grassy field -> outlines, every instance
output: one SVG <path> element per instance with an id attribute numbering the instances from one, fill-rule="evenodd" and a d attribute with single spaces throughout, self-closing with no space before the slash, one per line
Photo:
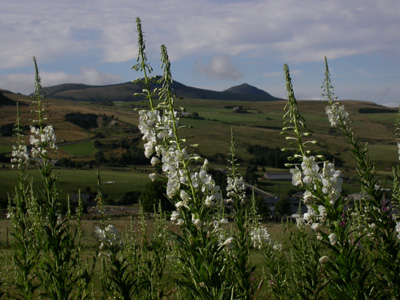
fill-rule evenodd
<path id="1" fill-rule="evenodd" d="M 247 150 L 248 145 L 258 145 L 272 147 L 288 147 L 287 143 L 280 133 L 281 132 L 284 101 L 264 102 L 254 102 L 176 99 L 176 107 L 184 107 L 188 113 L 196 112 L 201 119 L 181 118 L 180 124 L 186 126 L 180 130 L 181 137 L 187 138 L 188 144 L 200 144 L 196 152 L 211 159 L 218 157 L 226 157 L 229 152 L 231 128 L 235 136 L 237 155 L 241 162 L 241 170 L 244 171 L 252 156 Z M 74 160 L 92 160 L 97 150 L 93 145 L 96 140 L 105 143 L 121 140 L 140 139 L 139 133 L 129 131 L 129 126 L 138 126 L 138 112 L 129 106 L 146 104 L 138 101 L 122 103 L 112 106 L 102 106 L 85 102 L 77 102 L 49 99 L 45 99 L 46 113 L 55 130 L 58 142 L 66 143 L 71 142 L 75 144 L 63 144 L 57 153 L 52 154 L 52 158 L 56 160 L 65 157 Z M 376 163 L 377 168 L 387 172 L 382 176 L 385 180 L 390 177 L 390 168 L 398 162 L 395 142 L 394 125 L 396 113 L 385 113 L 363 114 L 358 112 L 360 108 L 380 107 L 372 103 L 357 101 L 342 101 L 353 120 L 355 129 L 361 140 L 367 142 L 370 148 L 370 159 Z M 320 142 L 317 148 L 335 155 L 343 162 L 341 169 L 345 171 L 347 177 L 355 177 L 355 164 L 338 129 L 331 128 L 325 114 L 326 103 L 319 101 L 299 101 L 298 106 L 307 123 L 308 129 L 313 132 L 313 138 Z M 104 191 L 111 197 L 118 197 L 124 192 L 140 190 L 148 180 L 147 172 L 153 172 L 151 167 L 135 171 L 133 167 L 129 168 L 103 168 L 101 176 L 104 182 L 115 182 L 111 184 L 104 184 Z M 61 170 L 57 169 L 60 186 L 64 193 L 76 193 L 78 189 L 87 189 L 96 190 L 96 170 Z M 66 121 L 65 114 L 78 113 L 96 114 L 100 117 L 109 117 L 114 122 L 95 129 L 87 130 Z M 0 196 L 4 198 L 14 187 L 16 174 L 7 163 L 3 163 L 3 169 L 0 169 Z M 22 125 L 29 125 L 33 117 L 31 99 L 22 95 L 8 94 L 10 98 L 20 102 L 21 115 Z M 3 106 L 0 111 L 0 126 L 15 123 L 16 117 L 16 106 Z M 266 188 L 273 193 L 285 194 L 290 187 L 290 182 L 278 183 L 267 184 Z M 0 141 L 0 153 L 10 153 L 15 137 L 1 136 Z M 218 158 L 211 165 L 216 168 L 225 168 L 225 163 Z M 246 113 L 234 113 L 233 108 L 240 105 Z M 117 152 L 107 154 L 108 157 L 121 154 L 117 148 Z M 29 132 L 26 130 L 24 138 L 28 144 Z M 33 177 L 37 178 L 37 171 L 32 170 Z"/>
<path id="2" fill-rule="evenodd" d="M 87 141 L 89 142 L 85 142 L 68 145 L 59 146 L 59 150 L 67 152 L 72 155 L 76 157 L 82 157 L 89 156 L 89 157 L 93 156 L 96 151 L 96 150 L 93 144 L 93 141 Z"/>
<path id="3" fill-rule="evenodd" d="M 146 167 L 140 168 L 128 168 L 99 170 L 101 178 L 103 193 L 110 199 L 117 199 L 127 192 L 138 191 L 142 191 L 144 187 L 149 181 L 148 175 L 150 170 Z M 61 196 L 66 199 L 67 194 L 76 194 L 80 190 L 83 192 L 89 190 L 92 192 L 97 192 L 97 174 L 96 170 L 55 169 L 54 173 L 57 177 L 57 184 L 61 191 Z M 7 193 L 13 192 L 18 176 L 18 171 L 12 170 L 0 171 L 0 180 L 2 183 L 0 186 L 0 195 L 7 198 Z M 34 187 L 39 190 L 42 184 L 39 170 L 28 170 L 29 177 L 33 178 Z"/>

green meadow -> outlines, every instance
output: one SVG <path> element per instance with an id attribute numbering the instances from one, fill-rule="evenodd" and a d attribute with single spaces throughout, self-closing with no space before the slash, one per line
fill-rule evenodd
<path id="1" fill-rule="evenodd" d="M 287 147 L 287 143 L 281 134 L 283 110 L 286 101 L 271 101 L 265 102 L 186 99 L 177 99 L 174 104 L 178 108 L 182 108 L 190 114 L 197 113 L 198 119 L 184 117 L 180 118 L 180 137 L 187 139 L 186 145 L 195 144 L 200 145 L 194 151 L 209 159 L 213 168 L 225 168 L 227 153 L 229 153 L 230 133 L 232 129 L 235 136 L 237 156 L 240 162 L 240 170 L 243 175 L 253 156 L 246 149 L 251 145 L 259 145 L 274 148 Z M 93 146 L 96 141 L 109 145 L 123 141 L 136 141 L 136 149 L 142 149 L 141 136 L 129 128 L 135 128 L 138 124 L 138 112 L 132 106 L 145 107 L 146 103 L 141 101 L 119 102 L 112 106 L 102 106 L 94 103 L 49 99 L 45 99 L 50 121 L 54 126 L 57 139 L 60 143 L 58 152 L 51 155 L 55 161 L 63 157 L 83 163 L 83 169 L 56 169 L 60 186 L 64 195 L 82 190 L 96 191 L 96 167 L 88 168 L 84 163 L 94 159 L 99 150 Z M 394 128 L 396 113 L 359 113 L 360 108 L 381 107 L 370 102 L 354 101 L 342 101 L 352 118 L 354 127 L 361 141 L 368 142 L 371 160 L 375 162 L 378 169 L 383 170 L 380 174 L 384 180 L 391 178 L 390 170 L 398 159 Z M 326 102 L 320 101 L 298 101 L 299 110 L 306 119 L 308 131 L 313 132 L 313 138 L 320 143 L 315 148 L 335 155 L 342 163 L 341 169 L 346 171 L 350 179 L 355 177 L 355 164 L 346 146 L 345 140 L 337 129 L 331 128 L 325 113 Z M 113 181 L 113 183 L 105 183 L 103 187 L 105 193 L 114 198 L 119 197 L 126 192 L 141 190 L 148 181 L 148 174 L 155 171 L 151 166 L 132 166 L 114 168 L 102 165 L 100 172 L 104 182 Z M 113 121 L 94 129 L 85 129 L 66 121 L 65 115 L 78 112 L 84 114 L 93 114 L 107 117 Z M 3 162 L 0 172 L 0 197 L 6 200 L 8 192 L 13 191 L 18 172 L 12 170 L 10 164 Z M 286 195 L 291 188 L 291 182 L 261 182 L 260 185 L 268 191 L 278 195 Z M 0 112 L 0 126 L 15 122 L 16 109 L 11 106 L 4 106 Z M 0 151 L 9 160 L 11 152 L 11 146 L 15 141 L 15 137 L 0 136 Z M 32 117 L 30 105 L 20 107 L 22 124 L 27 125 Z M 126 150 L 117 147 L 113 150 L 102 150 L 107 158 L 121 156 Z M 22 95 L 10 94 L 9 98 L 22 103 L 31 104 L 31 99 Z M 357 184 L 352 180 L 347 184 L 350 191 L 357 191 Z M 25 143 L 29 143 L 29 130 L 24 133 Z M 271 166 L 260 166 L 259 176 L 262 176 L 261 168 L 269 170 Z M 32 164 L 33 170 L 29 171 L 36 178 L 37 171 Z M 241 112 L 235 112 L 235 107 L 242 107 Z"/>
<path id="2" fill-rule="evenodd" d="M 76 157 L 83 156 L 93 156 L 96 151 L 92 141 L 88 141 L 90 142 L 75 143 L 75 144 L 59 146 L 59 150 L 65 151 L 66 152 Z"/>
<path id="3" fill-rule="evenodd" d="M 125 193 L 135 191 L 140 192 L 149 181 L 148 176 L 149 172 L 149 168 L 141 168 L 133 169 L 128 168 L 118 169 L 103 169 L 98 170 L 101 180 L 103 192 L 108 199 L 117 199 Z M 55 169 L 54 173 L 57 177 L 57 183 L 61 193 L 61 197 L 66 199 L 67 195 L 77 194 L 81 189 L 81 192 L 89 191 L 93 192 L 97 191 L 97 169 L 87 170 L 59 169 Z M 0 180 L 2 183 L 0 186 L 0 195 L 6 197 L 8 193 L 12 192 L 18 177 L 18 171 L 12 170 L 0 171 Z M 41 178 L 38 170 L 28 170 L 28 175 L 32 178 L 35 189 L 39 190 L 42 186 Z"/>

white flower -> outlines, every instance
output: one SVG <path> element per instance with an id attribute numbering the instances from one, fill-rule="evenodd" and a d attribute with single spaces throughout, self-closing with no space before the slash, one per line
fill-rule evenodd
<path id="1" fill-rule="evenodd" d="M 303 217 L 306 222 L 311 223 L 312 223 L 312 222 L 316 216 L 316 213 L 312 206 L 308 205 L 307 206 L 307 211 L 308 212 L 304 213 Z"/>
<path id="2" fill-rule="evenodd" d="M 199 228 L 203 225 L 202 224 L 201 220 L 196 218 L 192 217 L 192 223 L 198 228 Z"/>
<path id="3" fill-rule="evenodd" d="M 302 185 L 302 174 L 300 170 L 299 170 L 297 166 L 293 169 L 290 169 L 290 171 L 292 174 L 292 183 L 294 186 L 298 186 Z"/>
<path id="4" fill-rule="evenodd" d="M 160 159 L 158 157 L 154 156 L 152 157 L 150 163 L 151 161 L 152 166 L 154 166 L 160 163 Z"/>
<path id="5" fill-rule="evenodd" d="M 301 164 L 302 170 L 303 176 L 304 174 L 303 182 L 307 184 L 308 184 L 312 183 L 315 178 L 318 178 L 319 174 L 318 173 L 319 169 L 320 169 L 316 161 L 314 156 L 310 156 L 310 157 L 305 156 L 303 157 L 303 161 Z"/>
<path id="6" fill-rule="evenodd" d="M 312 193 L 310 192 L 312 191 L 306 190 L 303 195 L 303 201 L 305 204 L 309 204 L 311 201 L 313 197 Z"/>
<path id="7" fill-rule="evenodd" d="M 28 150 L 26 145 L 24 145 L 20 144 L 17 148 L 17 146 L 13 146 L 12 149 L 12 154 L 11 152 L 12 157 L 11 161 L 13 169 L 15 167 L 15 163 L 17 164 L 18 168 L 20 168 L 27 165 L 29 161 L 29 155 Z"/>
<path id="8" fill-rule="evenodd" d="M 99 241 L 102 242 L 102 245 L 113 246 L 120 246 L 122 243 L 120 236 L 118 231 L 114 225 L 111 224 L 104 228 L 104 230 L 100 228 L 97 225 L 95 228 L 95 234 Z"/>
<path id="9" fill-rule="evenodd" d="M 326 216 L 327 216 L 327 212 L 325 207 L 323 205 L 319 205 L 318 208 L 319 213 L 319 217 L 323 220 L 325 220 Z"/>
<path id="10" fill-rule="evenodd" d="M 398 235 L 399 240 L 400 238 L 400 221 L 398 222 L 396 222 L 396 226 L 395 229 Z"/>
<path id="11" fill-rule="evenodd" d="M 252 230 L 250 233 L 251 240 L 253 244 L 253 247 L 257 249 L 261 249 L 265 246 L 271 243 L 270 235 L 265 227 L 260 227 Z"/>
<path id="12" fill-rule="evenodd" d="M 319 260 L 320 263 L 323 264 L 327 262 L 328 260 L 329 262 L 329 257 L 327 256 L 322 256 Z"/>
<path id="13" fill-rule="evenodd" d="M 214 205 L 214 203 L 215 197 L 212 195 L 208 195 L 205 200 L 204 204 L 206 205 L 204 206 L 210 207 Z"/>
<path id="14" fill-rule="evenodd" d="M 400 143 L 397 143 L 398 153 L 399 159 L 400 161 Z"/>
<path id="15" fill-rule="evenodd" d="M 331 245 L 335 245 L 336 244 L 338 240 L 336 235 L 335 233 L 331 233 L 328 238 L 329 238 L 329 240 L 331 244 Z"/>
<path id="16" fill-rule="evenodd" d="M 325 109 L 328 116 L 328 119 L 332 127 L 335 127 L 341 124 L 345 125 L 343 126 L 348 126 L 351 122 L 348 114 L 343 105 L 339 105 L 339 103 L 337 102 L 331 105 L 326 107 Z"/>
<path id="17" fill-rule="evenodd" d="M 172 198 L 176 193 L 179 189 L 180 185 L 179 181 L 177 181 L 173 179 L 169 179 L 167 184 L 167 188 L 166 193 L 169 198 Z"/>
<path id="18" fill-rule="evenodd" d="M 151 156 L 154 152 L 154 143 L 151 141 L 148 142 L 144 144 L 145 152 L 144 152 L 146 157 L 148 158 L 152 157 Z"/>
<path id="19" fill-rule="evenodd" d="M 47 126 L 41 130 L 38 128 L 33 127 L 35 126 L 31 126 L 31 133 L 34 134 L 30 136 L 30 143 L 32 146 L 32 156 L 34 157 L 43 158 L 47 155 L 47 151 L 46 148 L 55 149 L 57 149 L 56 143 L 56 139 L 53 126 L 49 125 Z"/>
<path id="20" fill-rule="evenodd" d="M 190 198 L 189 194 L 184 190 L 181 190 L 180 193 L 180 198 L 184 201 L 188 201 Z"/>
<path id="21" fill-rule="evenodd" d="M 232 241 L 233 243 L 233 237 L 230 237 L 224 241 L 222 245 L 229 249 L 231 249 L 233 246 Z"/>
<path id="22" fill-rule="evenodd" d="M 313 220 L 311 219 L 315 216 L 313 214 L 309 213 L 304 213 L 303 219 L 306 221 L 308 221 Z"/>
<path id="23" fill-rule="evenodd" d="M 243 203 L 244 202 L 246 198 L 245 187 L 245 183 L 243 177 L 237 177 L 233 178 L 231 177 L 227 177 L 227 187 L 226 189 L 228 198 L 227 201 L 228 203 L 233 202 L 237 200 Z"/>
<path id="24" fill-rule="evenodd" d="M 304 217 L 299 216 L 297 217 L 296 218 L 296 225 L 299 227 L 303 226 L 305 223 Z"/>
<path id="25" fill-rule="evenodd" d="M 320 223 L 313 223 L 311 226 L 312 229 L 316 231 L 320 230 L 322 226 Z"/>
<path id="26" fill-rule="evenodd" d="M 150 176 L 149 177 L 152 182 L 154 182 L 157 176 L 156 173 L 152 173 L 148 175 Z"/>
<path id="27" fill-rule="evenodd" d="M 229 224 L 229 223 L 228 219 L 225 218 L 220 220 L 220 224 Z"/>
<path id="28" fill-rule="evenodd" d="M 175 222 L 173 221 L 175 221 L 180 217 L 179 213 L 177 211 L 173 211 L 171 214 L 171 219 L 170 217 L 171 221 Z"/>

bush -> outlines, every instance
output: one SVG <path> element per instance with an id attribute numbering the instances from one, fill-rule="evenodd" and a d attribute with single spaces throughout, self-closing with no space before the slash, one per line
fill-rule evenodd
<path id="1" fill-rule="evenodd" d="M 116 204 L 123 205 L 130 205 L 138 203 L 139 198 L 140 196 L 140 192 L 136 191 L 130 191 L 132 192 L 127 192 L 123 194 L 120 198 L 116 200 Z"/>
<path id="2" fill-rule="evenodd" d="M 166 196 L 166 191 L 164 182 L 158 180 L 153 181 L 155 182 L 151 182 L 146 185 L 144 190 L 139 198 L 142 206 L 143 206 L 144 211 L 149 212 L 154 212 L 154 208 L 158 206 L 160 202 L 164 211 L 171 211 L 174 209 L 174 205 L 171 202 Z"/>
<path id="3" fill-rule="evenodd" d="M 283 216 L 292 215 L 291 204 L 288 198 L 284 197 L 281 197 L 277 202 L 274 207 L 274 211 L 277 215 L 282 217 Z"/>

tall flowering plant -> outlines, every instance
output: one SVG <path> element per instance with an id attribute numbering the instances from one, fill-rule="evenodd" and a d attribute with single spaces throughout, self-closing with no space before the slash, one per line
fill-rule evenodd
<path id="1" fill-rule="evenodd" d="M 172 235 L 175 242 L 178 265 L 178 271 L 181 275 L 176 280 L 181 289 L 185 299 L 225 299 L 243 291 L 235 290 L 233 277 L 226 276 L 229 269 L 224 258 L 226 254 L 224 250 L 232 246 L 233 238 L 221 234 L 221 214 L 217 213 L 222 199 L 220 188 L 215 182 L 208 170 L 208 161 L 202 158 L 189 147 L 186 140 L 180 137 L 178 129 L 179 125 L 179 113 L 174 107 L 174 93 L 172 87 L 172 76 L 166 47 L 161 45 L 161 65 L 164 73 L 156 82 L 161 87 L 150 92 L 150 84 L 153 79 L 148 76 L 152 69 L 147 62 L 143 35 L 140 19 L 137 19 L 138 39 L 139 48 L 138 63 L 132 68 L 143 73 L 143 77 L 136 80 L 144 86 L 143 93 L 149 102 L 149 110 L 139 110 L 139 128 L 143 135 L 145 154 L 151 161 L 152 165 L 161 164 L 161 168 L 166 179 L 166 194 L 175 207 L 170 219 L 181 228 L 179 232 Z M 240 203 L 243 193 L 234 189 L 240 180 L 234 171 L 234 176 L 229 179 L 229 197 Z M 244 253 L 242 265 L 248 261 L 248 254 Z M 243 236 L 239 243 L 247 243 L 247 237 Z M 156 174 L 150 174 L 150 179 L 154 180 Z M 251 272 L 243 267 L 241 272 Z M 238 248 L 243 249 L 242 244 L 237 244 Z M 248 273 L 246 273 L 245 280 L 249 280 Z"/>
<path id="2" fill-rule="evenodd" d="M 344 106 L 335 101 L 327 60 L 325 56 L 325 79 L 323 85 L 323 96 L 327 99 L 329 104 L 326 108 L 326 112 L 331 126 L 339 128 L 346 140 L 352 156 L 357 164 L 357 171 L 361 185 L 361 189 L 363 196 L 359 203 L 352 203 L 357 209 L 356 216 L 359 235 L 365 235 L 362 241 L 367 247 L 369 256 L 373 258 L 373 262 L 370 267 L 375 274 L 374 285 L 381 287 L 375 292 L 378 296 L 385 297 L 389 295 L 395 298 L 400 298 L 400 247 L 398 229 L 400 223 L 396 222 L 399 206 L 399 166 L 393 167 L 393 174 L 394 180 L 393 191 L 389 200 L 387 200 L 377 178 L 374 164 L 369 160 L 367 144 L 361 143 L 351 126 L 352 122 Z M 398 131 L 399 117 L 397 115 L 396 124 L 396 131 Z"/>
<path id="3" fill-rule="evenodd" d="M 306 149 L 307 143 L 316 144 L 316 141 L 306 140 L 310 135 L 306 130 L 305 121 L 299 112 L 293 90 L 288 65 L 284 66 L 288 96 L 288 101 L 285 108 L 286 112 L 284 116 L 286 125 L 283 129 L 287 139 L 291 141 L 290 146 L 297 145 L 296 154 L 290 159 L 299 161 L 290 165 L 294 185 L 306 188 L 302 199 L 308 209 L 300 221 L 309 224 L 316 234 L 316 238 L 321 239 L 329 250 L 329 254 L 320 258 L 320 263 L 324 264 L 327 274 L 333 283 L 328 286 L 332 295 L 341 296 L 345 295 L 350 299 L 368 298 L 372 290 L 372 286 L 367 281 L 370 271 L 370 266 L 366 264 L 359 242 L 362 236 L 356 232 L 349 221 L 344 205 L 344 198 L 341 193 L 343 180 L 340 171 L 336 170 L 331 162 L 319 160 L 323 157 L 312 155 L 311 151 Z M 331 88 L 327 93 L 333 94 Z M 322 230 L 325 226 L 329 231 Z"/>
<path id="4" fill-rule="evenodd" d="M 53 126 L 45 124 L 47 120 L 44 115 L 42 104 L 42 89 L 36 60 L 34 57 L 35 77 L 35 86 L 34 101 L 36 108 L 37 119 L 31 127 L 30 144 L 30 154 L 21 139 L 21 130 L 19 114 L 17 114 L 17 146 L 13 149 L 11 162 L 17 166 L 20 172 L 19 180 L 13 200 L 10 204 L 9 210 L 13 227 L 14 246 L 16 250 L 14 254 L 14 260 L 17 276 L 16 288 L 19 297 L 26 299 L 35 299 L 39 293 L 55 299 L 70 299 L 78 291 L 80 299 L 86 299 L 88 295 L 87 285 L 94 273 L 82 269 L 80 263 L 80 250 L 79 229 L 72 224 L 70 209 L 63 219 L 60 210 L 60 198 L 56 183 L 56 177 L 52 170 L 50 152 L 57 149 Z M 43 182 L 42 193 L 37 194 L 33 188 L 33 184 L 28 185 L 26 170 L 28 161 L 37 162 Z M 78 211 L 78 226 L 80 214 Z"/>
<path id="5" fill-rule="evenodd" d="M 13 225 L 11 229 L 11 235 L 13 238 L 13 260 L 16 273 L 16 279 L 15 283 L 17 296 L 26 299 L 33 299 L 36 291 L 40 284 L 38 284 L 36 271 L 38 258 L 37 243 L 36 238 L 35 229 L 38 224 L 37 219 L 38 207 L 33 195 L 32 184 L 30 184 L 26 174 L 26 169 L 30 159 L 28 149 L 22 138 L 23 137 L 18 103 L 17 106 L 17 118 L 15 128 L 15 132 L 17 136 L 17 143 L 13 147 L 11 163 L 13 168 L 18 168 L 19 175 L 14 194 L 10 199 L 8 210 L 11 221 Z"/>

